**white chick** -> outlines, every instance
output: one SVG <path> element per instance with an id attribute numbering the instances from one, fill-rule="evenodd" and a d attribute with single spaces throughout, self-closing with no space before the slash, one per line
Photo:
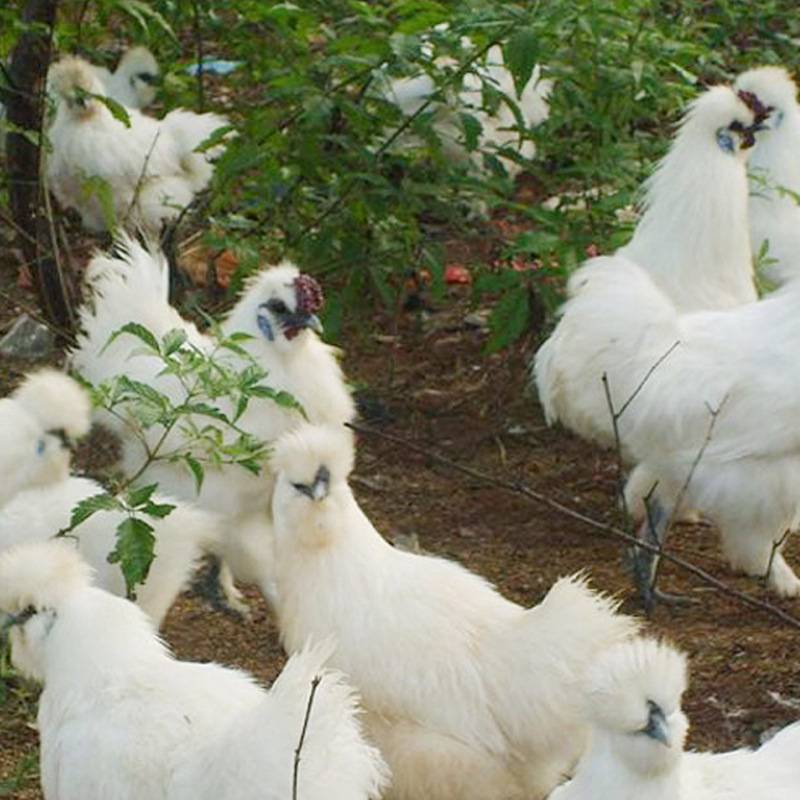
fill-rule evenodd
<path id="1" fill-rule="evenodd" d="M 0 509 L 22 489 L 64 479 L 69 473 L 70 457 L 69 444 L 88 433 L 90 425 L 90 403 L 87 395 L 75 381 L 57 370 L 45 369 L 28 376 L 10 396 L 0 400 L 0 472 L 3 476 L 0 486 Z"/>
<path id="2" fill-rule="evenodd" d="M 239 343 L 267 373 L 264 383 L 271 387 L 291 393 L 301 404 L 308 419 L 337 425 L 354 419 L 355 406 L 343 376 L 335 349 L 324 343 L 316 334 L 322 328 L 316 315 L 323 303 L 322 291 L 316 281 L 286 261 L 253 277 L 221 327 L 224 336 L 241 331 L 253 337 Z M 122 372 L 167 394 L 176 404 L 186 398 L 183 388 L 171 376 L 161 374 L 162 361 L 142 353 L 137 339 L 122 336 L 106 347 L 110 335 L 131 320 L 143 325 L 159 338 L 176 327 L 186 331 L 189 341 L 205 352 L 213 352 L 216 341 L 182 318 L 167 300 L 167 264 L 161 255 L 152 255 L 132 240 L 123 241 L 116 257 L 95 256 L 88 269 L 95 297 L 92 304 L 81 309 L 82 335 L 72 356 L 74 367 L 95 385 Z M 269 512 L 272 479 L 267 468 L 256 476 L 237 466 L 208 466 L 199 496 L 192 476 L 182 465 L 161 461 L 150 464 L 138 483 L 159 483 L 160 490 L 171 496 L 196 502 L 202 507 L 228 517 L 221 555 L 238 580 L 257 584 L 268 599 L 272 590 L 272 554 Z M 269 400 L 253 398 L 237 425 L 267 443 L 301 423 L 302 415 L 295 410 L 280 407 Z M 101 419 L 123 439 L 122 469 L 126 475 L 134 475 L 146 460 L 145 448 L 124 423 L 107 415 Z M 250 363 L 233 352 L 216 353 L 231 368 L 242 369 Z M 176 426 L 163 445 L 170 450 L 180 446 L 186 435 Z M 164 430 L 157 426 L 147 431 L 148 447 L 154 447 Z M 221 410 L 233 416 L 234 411 L 229 400 L 220 399 Z M 229 580 L 225 581 L 230 600 L 236 600 Z"/>
<path id="3" fill-rule="evenodd" d="M 447 559 L 396 550 L 380 536 L 358 505 L 347 483 L 354 457 L 351 437 L 345 429 L 306 425 L 280 439 L 272 459 L 277 478 L 273 501 L 277 586 L 276 608 L 283 642 L 288 652 L 298 652 L 306 640 L 334 636 L 338 645 L 330 663 L 348 674 L 362 695 L 368 730 L 392 769 L 392 800 L 537 800 L 553 788 L 581 754 L 587 733 L 579 703 L 577 677 L 601 648 L 629 637 L 638 627 L 632 619 L 616 613 L 616 604 L 589 590 L 579 577 L 559 579 L 540 604 L 528 610 L 503 598 L 487 581 Z"/>
<path id="4" fill-rule="evenodd" d="M 642 215 L 631 241 L 616 253 L 642 266 L 681 311 L 727 308 L 756 300 L 747 218 L 748 208 L 747 157 L 754 142 L 754 114 L 729 86 L 715 86 L 699 96 L 691 105 L 668 152 L 646 184 Z"/>
<path id="5" fill-rule="evenodd" d="M 7 615 L 14 665 L 26 675 L 44 683 L 38 714 L 42 789 L 46 800 L 273 800 L 285 800 L 292 796 L 294 760 L 314 678 L 320 677 L 298 766 L 298 797 L 308 800 L 367 800 L 377 798 L 385 782 L 385 767 L 377 751 L 363 741 L 356 713 L 356 698 L 341 674 L 324 669 L 330 645 L 307 648 L 290 661 L 269 692 L 260 688 L 248 674 L 216 665 L 176 661 L 156 635 L 149 619 L 136 605 L 90 585 L 91 571 L 66 541 L 24 545 L 0 554 L 0 611 Z"/>
<path id="6" fill-rule="evenodd" d="M 797 87 L 787 71 L 780 67 L 762 67 L 742 73 L 734 83 L 741 95 L 763 119 L 764 133 L 760 134 L 749 163 L 751 173 L 750 228 L 753 253 L 757 256 L 764 243 L 768 243 L 767 255 L 768 263 L 762 272 L 774 284 L 781 285 L 800 274 L 800 208 L 797 195 L 800 191 L 800 107 L 797 100 Z"/>
<path id="7" fill-rule="evenodd" d="M 173 111 L 160 121 L 144 115 L 135 109 L 127 109 L 130 126 L 114 117 L 110 109 L 96 97 L 105 93 L 102 82 L 88 63 L 78 58 L 70 57 L 61 60 L 49 71 L 52 89 L 57 98 L 56 115 L 49 132 L 52 150 L 48 158 L 46 171 L 49 187 L 63 206 L 79 210 L 84 227 L 93 232 L 105 231 L 112 224 L 132 229 L 140 226 L 150 237 L 157 237 L 164 221 L 174 219 L 208 181 L 213 170 L 207 159 L 217 156 L 224 145 L 217 146 L 206 154 L 194 153 L 195 149 L 216 130 L 228 124 L 225 118 L 215 114 L 197 114 L 181 110 Z M 106 197 L 103 186 L 91 185 L 92 178 L 102 179 L 108 192 Z"/>
<path id="8" fill-rule="evenodd" d="M 92 66 L 94 72 L 102 81 L 105 88 L 105 94 L 117 102 L 128 108 L 143 109 L 154 102 L 156 94 L 156 86 L 159 76 L 159 67 L 156 59 L 147 47 L 137 46 L 126 50 L 113 73 L 104 67 Z"/>
<path id="9" fill-rule="evenodd" d="M 795 800 L 800 794 L 800 765 L 796 756 L 800 750 L 800 723 L 790 726 L 755 751 L 743 749 L 725 753 L 683 752 L 688 722 L 681 708 L 681 699 L 687 683 L 686 658 L 669 645 L 646 639 L 638 639 L 611 648 L 599 656 L 588 672 L 586 686 L 588 714 L 592 724 L 591 739 L 572 780 L 554 791 L 548 800 L 594 800 L 598 798 L 622 800 Z"/>

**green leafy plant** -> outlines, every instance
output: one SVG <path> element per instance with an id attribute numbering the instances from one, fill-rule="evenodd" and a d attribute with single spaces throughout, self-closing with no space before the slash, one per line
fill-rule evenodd
<path id="1" fill-rule="evenodd" d="M 73 509 L 70 525 L 60 535 L 69 535 L 97 511 L 117 511 L 125 515 L 116 530 L 116 546 L 107 559 L 112 563 L 119 563 L 129 596 L 135 596 L 135 586 L 145 581 L 154 556 L 153 520 L 167 516 L 175 506 L 155 501 L 156 484 L 139 485 L 139 480 L 149 467 L 158 461 L 182 464 L 193 477 L 198 491 L 202 488 L 206 469 L 227 466 L 258 474 L 269 453 L 269 443 L 258 439 L 239 426 L 238 422 L 252 402 L 268 401 L 289 412 L 305 415 L 294 396 L 265 384 L 266 373 L 242 346 L 247 334 L 234 334 L 223 338 L 216 329 L 215 345 L 207 351 L 189 342 L 185 330 L 175 329 L 158 338 L 142 325 L 130 322 L 113 333 L 106 347 L 122 336 L 134 337 L 139 343 L 136 354 L 156 358 L 160 363 L 160 375 L 174 377 L 183 392 L 177 402 L 170 395 L 122 373 L 96 386 L 88 385 L 95 405 L 115 417 L 142 446 L 144 455 L 141 465 L 110 491 L 85 499 Z M 169 437 L 173 431 L 180 434 L 176 442 Z"/>

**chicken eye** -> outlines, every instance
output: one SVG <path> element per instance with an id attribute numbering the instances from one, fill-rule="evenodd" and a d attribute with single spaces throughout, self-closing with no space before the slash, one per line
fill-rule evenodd
<path id="1" fill-rule="evenodd" d="M 267 308 L 272 312 L 276 314 L 286 314 L 289 310 L 286 304 L 281 300 L 277 298 L 274 298 L 269 300 L 267 304 Z"/>

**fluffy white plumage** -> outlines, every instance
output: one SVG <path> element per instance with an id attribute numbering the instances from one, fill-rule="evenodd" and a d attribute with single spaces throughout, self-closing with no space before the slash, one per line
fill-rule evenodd
<path id="1" fill-rule="evenodd" d="M 658 361 L 674 348 L 651 374 L 619 420 L 620 437 L 628 457 L 639 465 L 631 477 L 628 495 L 634 503 L 657 483 L 655 494 L 668 519 L 710 430 L 711 410 L 721 408 L 709 442 L 684 494 L 682 507 L 699 509 L 720 527 L 724 552 L 733 568 L 758 576 L 766 574 L 774 544 L 800 525 L 800 440 L 794 432 L 799 411 L 800 379 L 796 358 L 800 340 L 796 309 L 800 298 L 800 285 L 790 284 L 763 300 L 727 310 L 679 314 L 670 300 L 640 267 L 618 256 L 591 260 L 572 276 L 560 321 L 544 352 L 537 355 L 537 381 L 550 419 L 557 419 L 586 438 L 607 442 L 610 417 L 601 377 L 606 373 L 615 409 L 619 411 Z M 770 586 L 780 595 L 800 594 L 800 581 L 777 550 L 769 577 Z"/>
<path id="2" fill-rule="evenodd" d="M 48 159 L 46 173 L 50 187 L 62 205 L 79 210 L 84 227 L 92 231 L 104 231 L 109 225 L 97 192 L 87 190 L 86 181 L 93 177 L 101 178 L 108 184 L 116 222 L 128 228 L 140 227 L 153 236 L 157 235 L 163 222 L 175 217 L 210 180 L 214 168 L 208 160 L 219 154 L 224 145 L 219 145 L 206 153 L 195 153 L 194 149 L 218 129 L 228 124 L 224 117 L 212 113 L 198 114 L 180 109 L 169 113 L 160 121 L 147 116 L 132 108 L 128 110 L 130 128 L 114 117 L 105 104 L 89 95 L 104 95 L 105 87 L 88 62 L 70 56 L 61 60 L 50 70 L 50 82 L 57 99 L 56 115 L 49 132 L 52 149 Z"/>
<path id="3" fill-rule="evenodd" d="M 142 109 L 147 107 L 154 101 L 156 94 L 155 85 L 159 76 L 159 66 L 152 52 L 147 47 L 137 46 L 128 49 L 122 56 L 114 72 L 110 72 L 107 68 L 92 65 L 93 72 L 102 80 L 105 90 L 105 94 L 117 102 L 128 108 Z"/>
<path id="4" fill-rule="evenodd" d="M 741 750 L 725 753 L 684 753 L 683 748 L 688 722 L 681 709 L 681 698 L 686 686 L 686 661 L 684 656 L 668 645 L 651 640 L 640 639 L 614 646 L 601 655 L 589 671 L 586 685 L 588 714 L 592 722 L 591 741 L 572 780 L 552 793 L 549 800 L 594 800 L 599 797 L 620 800 L 752 800 L 757 797 L 772 800 L 793 800 L 800 795 L 800 767 L 797 756 L 800 751 L 800 722 L 786 728 L 756 751 Z"/>
<path id="5" fill-rule="evenodd" d="M 51 542 L 22 546 L 0 554 L 0 611 L 13 615 L 11 632 L 12 658 L 19 670 L 45 683 L 37 717 L 41 744 L 41 776 L 45 797 L 60 800 L 286 800 L 291 797 L 294 758 L 314 676 L 321 676 L 301 755 L 297 795 L 305 800 L 366 800 L 377 797 L 385 781 L 385 767 L 378 752 L 362 739 L 354 692 L 339 673 L 324 669 L 331 644 L 307 648 L 290 660 L 270 691 L 262 689 L 245 673 L 216 665 L 176 661 L 157 637 L 148 618 L 135 605 L 90 585 L 90 570 L 67 542 Z"/>
<path id="6" fill-rule="evenodd" d="M 310 420 L 339 425 L 354 418 L 355 408 L 333 348 L 322 342 L 312 328 L 318 327 L 317 306 L 308 306 L 303 289 L 316 285 L 311 278 L 300 274 L 296 267 L 286 262 L 254 276 L 221 327 L 224 336 L 243 331 L 253 338 L 240 343 L 267 372 L 266 384 L 291 393 L 301 404 Z M 214 340 L 183 319 L 167 300 L 167 264 L 161 255 L 152 255 L 132 240 L 123 240 L 118 257 L 95 256 L 87 270 L 94 293 L 93 304 L 80 310 L 83 333 L 71 358 L 76 369 L 95 384 L 124 372 L 130 377 L 156 387 L 177 402 L 185 397 L 182 387 L 172 377 L 160 375 L 161 361 L 138 352 L 138 343 L 131 337 L 119 337 L 110 347 L 103 349 L 112 333 L 131 320 L 140 323 L 159 338 L 175 327 L 186 331 L 189 341 L 205 351 L 213 350 Z M 207 468 L 201 492 L 198 497 L 193 477 L 182 466 L 161 461 L 152 464 L 141 477 L 142 483 L 158 483 L 161 491 L 178 498 L 197 501 L 200 506 L 229 517 L 222 555 L 239 580 L 258 584 L 267 597 L 271 591 L 272 552 L 269 525 L 271 478 L 267 471 L 257 477 L 238 467 Z M 253 399 L 237 425 L 264 441 L 271 441 L 303 421 L 299 412 L 282 408 L 269 400 Z M 122 469 L 131 476 L 146 460 L 142 445 L 120 421 L 104 415 L 103 421 L 123 439 Z M 235 353 L 216 354 L 230 366 L 244 369 L 246 362 Z M 169 448 L 179 445 L 183 433 L 176 428 L 164 443 Z M 149 431 L 152 447 L 162 431 L 155 427 Z M 232 416 L 234 408 L 221 408 Z"/>
<path id="7" fill-rule="evenodd" d="M 642 266 L 682 311 L 733 307 L 756 299 L 747 220 L 748 185 L 745 165 L 751 139 L 730 127 L 750 127 L 754 121 L 753 113 L 730 87 L 716 86 L 705 92 L 691 104 L 669 151 L 647 183 L 642 216 L 631 241 L 617 253 Z"/>
<path id="8" fill-rule="evenodd" d="M 770 107 L 764 124 L 767 130 L 761 133 L 749 163 L 751 172 L 750 227 L 753 253 L 758 254 L 764 242 L 768 241 L 768 257 L 776 261 L 765 266 L 764 273 L 772 283 L 781 285 L 800 274 L 800 206 L 795 198 L 778 190 L 778 186 L 800 194 L 800 106 L 797 100 L 797 87 L 786 70 L 780 67 L 762 67 L 742 73 L 735 82 L 736 89 L 753 94 L 763 106 Z"/>
<path id="9" fill-rule="evenodd" d="M 549 117 L 548 99 L 554 83 L 541 77 L 541 67 L 537 65 L 522 92 L 518 97 L 512 75 L 505 65 L 502 48 L 498 45 L 488 50 L 484 62 L 476 64 L 475 71 L 465 74 L 460 91 L 448 103 L 435 103 L 437 114 L 435 126 L 447 153 L 460 161 L 469 159 L 475 168 L 483 169 L 482 152 L 494 152 L 502 148 L 508 148 L 516 152 L 521 159 L 531 160 L 535 154 L 535 144 L 530 138 L 521 139 L 516 117 L 507 102 L 501 102 L 493 114 L 484 109 L 482 95 L 484 81 L 516 103 L 526 127 L 531 130 Z M 386 98 L 393 102 L 407 116 L 414 114 L 437 89 L 431 76 L 424 73 L 417 76 L 390 81 L 385 90 Z M 458 118 L 458 112 L 467 112 L 474 116 L 482 126 L 476 150 L 470 154 L 463 145 L 464 133 Z M 504 155 L 498 155 L 509 175 L 513 177 L 523 169 L 518 162 Z M 467 38 L 464 43 L 471 49 L 472 44 Z"/>
<path id="10" fill-rule="evenodd" d="M 636 622 L 616 613 L 616 604 L 590 591 L 580 578 L 558 580 L 540 605 L 527 610 L 503 598 L 489 583 L 450 560 L 395 550 L 379 535 L 356 502 L 346 481 L 353 462 L 352 441 L 347 430 L 306 426 L 281 438 L 272 457 L 277 476 L 273 505 L 277 575 L 277 610 L 283 642 L 289 652 L 297 652 L 306 640 L 334 636 L 339 645 L 330 663 L 348 673 L 364 699 L 367 729 L 393 770 L 391 797 L 401 800 L 532 800 L 543 797 L 575 762 L 582 749 L 586 730 L 578 700 L 576 677 L 599 649 L 633 634 Z"/>
<path id="11" fill-rule="evenodd" d="M 0 484 L 0 509 L 22 489 L 64 479 L 69 474 L 70 456 L 67 445 L 70 439 L 77 439 L 88 433 L 90 425 L 90 403 L 87 395 L 75 381 L 57 370 L 45 369 L 28 376 L 10 396 L 0 400 L 0 473 L 4 477 Z"/>

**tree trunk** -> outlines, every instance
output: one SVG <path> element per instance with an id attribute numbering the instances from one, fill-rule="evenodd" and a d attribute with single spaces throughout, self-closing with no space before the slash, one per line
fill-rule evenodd
<path id="1" fill-rule="evenodd" d="M 28 0 L 23 12 L 23 32 L 12 52 L 8 76 L 10 85 L 4 92 L 8 118 L 12 131 L 8 134 L 6 146 L 10 209 L 19 234 L 19 245 L 31 270 L 33 281 L 45 317 L 59 329 L 68 332 L 72 331 L 74 322 L 68 282 L 59 261 L 55 224 L 43 210 L 44 189 L 41 180 L 41 150 L 43 122 L 45 109 L 45 83 L 51 56 L 52 38 L 58 0 Z"/>

